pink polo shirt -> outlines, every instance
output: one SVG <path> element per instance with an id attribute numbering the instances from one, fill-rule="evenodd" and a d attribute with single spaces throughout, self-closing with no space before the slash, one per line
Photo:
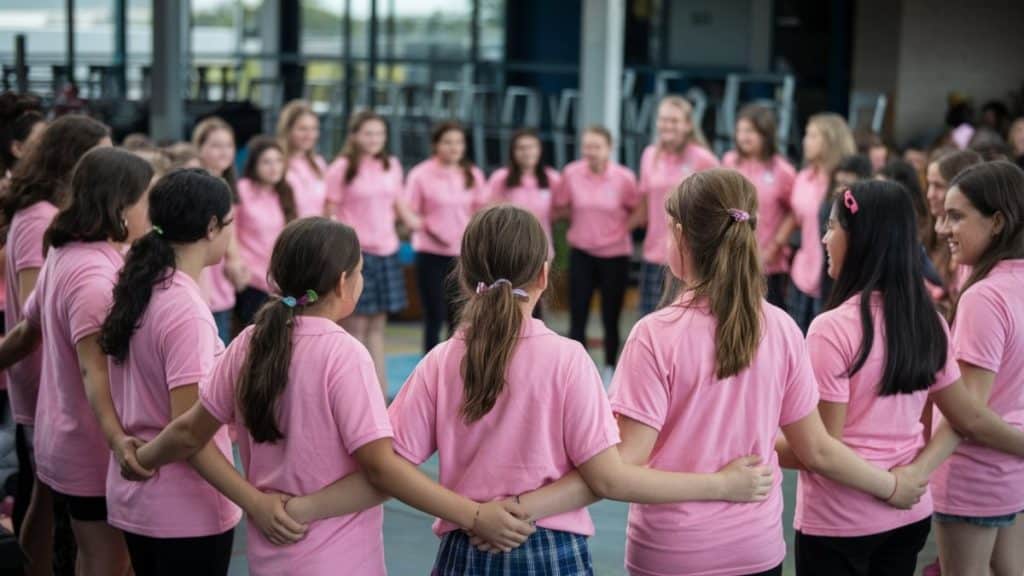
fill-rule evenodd
<path id="1" fill-rule="evenodd" d="M 723 158 L 723 165 L 735 169 L 745 176 L 757 188 L 758 208 L 756 236 L 760 247 L 769 246 L 777 235 L 780 225 L 791 209 L 791 201 L 796 174 L 795 170 L 791 164 L 781 156 L 777 155 L 767 162 L 756 159 L 741 159 L 735 151 L 729 151 Z M 773 261 L 764 263 L 764 274 L 780 274 L 788 271 L 788 247 L 783 247 Z"/>
<path id="2" fill-rule="evenodd" d="M 200 383 L 200 402 L 219 422 L 239 425 L 238 443 L 248 481 L 260 490 L 299 495 L 312 493 L 359 469 L 352 454 L 367 443 L 393 435 L 371 356 L 363 346 L 334 322 L 321 317 L 297 316 L 292 329 L 292 354 L 287 385 L 277 404 L 277 424 L 286 439 L 273 443 L 256 443 L 244 427 L 243 419 L 236 407 L 236 388 L 253 332 L 252 326 L 243 331 L 217 361 L 210 378 Z M 314 522 L 302 541 L 286 547 L 273 546 L 251 523 L 247 531 L 249 570 L 253 576 L 291 574 L 336 575 L 342 566 L 347 574 L 386 575 L 382 533 L 383 507 L 376 506 L 361 512 Z"/>
<path id="3" fill-rule="evenodd" d="M 363 251 L 376 256 L 390 256 L 397 252 L 400 244 L 395 225 L 396 216 L 395 205 L 403 191 L 403 174 L 401 164 L 397 158 L 391 156 L 386 170 L 381 160 L 367 156 L 360 160 L 358 171 L 352 181 L 346 184 L 344 178 L 349 163 L 347 157 L 341 156 L 331 164 L 326 173 L 327 200 L 335 205 L 335 218 L 355 229 Z"/>
<path id="4" fill-rule="evenodd" d="M 184 272 L 176 270 L 168 281 L 155 286 L 148 307 L 130 341 L 129 353 L 124 363 L 110 362 L 110 383 L 112 396 L 125 432 L 144 441 L 153 440 L 171 420 L 170 392 L 179 387 L 194 385 L 209 375 L 213 367 L 215 356 L 223 351 L 212 315 L 202 298 L 197 283 Z M 234 527 L 241 518 L 241 510 L 205 481 L 188 462 L 177 462 L 163 467 L 153 479 L 142 483 L 123 480 L 114 457 L 109 457 L 106 491 L 109 523 L 128 532 L 158 538 L 196 537 L 220 534 Z M 232 460 L 231 444 L 226 429 L 222 428 L 213 438 L 215 445 L 228 460 Z"/>
<path id="5" fill-rule="evenodd" d="M 440 460 L 439 483 L 473 501 L 484 502 L 502 499 L 535 490 L 558 479 L 619 441 L 618 430 L 594 362 L 579 344 L 554 333 L 539 320 L 531 319 L 525 321 L 507 370 L 507 384 L 489 413 L 469 425 L 461 417 L 464 384 L 459 367 L 467 351 L 463 333 L 435 347 L 418 365 L 389 409 L 395 432 L 395 451 L 418 466 L 437 452 Z M 538 521 L 539 526 L 590 536 L 595 528 L 585 507 Z M 434 532 L 440 536 L 459 527 L 440 519 L 434 523 Z"/>
<path id="6" fill-rule="evenodd" d="M 405 193 L 411 209 L 419 215 L 434 234 L 441 237 L 446 243 L 438 242 L 423 231 L 413 232 L 412 245 L 415 251 L 445 256 L 459 256 L 462 236 L 472 216 L 485 202 L 485 182 L 482 172 L 476 167 L 472 167 L 473 187 L 466 189 L 463 169 L 459 167 L 446 167 L 433 157 L 414 167 L 409 173 L 406 184 Z"/>
<path id="7" fill-rule="evenodd" d="M 40 380 L 34 439 L 37 471 L 40 480 L 56 491 L 73 496 L 96 497 L 105 495 L 107 469 L 110 452 L 105 438 L 87 399 L 78 361 L 76 345 L 87 336 L 99 333 L 112 303 L 114 286 L 123 261 L 121 253 L 107 241 L 82 243 L 75 242 L 50 250 L 34 291 L 26 305 L 25 321 L 41 328 L 43 361 Z"/>
<path id="8" fill-rule="evenodd" d="M 796 252 L 792 261 L 791 276 L 794 283 L 801 292 L 812 297 L 820 297 L 821 272 L 824 260 L 824 252 L 821 242 L 822 234 L 819 223 L 819 213 L 821 205 L 826 196 L 829 180 L 829 176 L 826 172 L 806 167 L 797 174 L 790 203 L 795 217 L 800 228 L 801 246 Z"/>
<path id="9" fill-rule="evenodd" d="M 595 257 L 607 258 L 632 255 L 632 241 L 628 224 L 631 212 L 639 203 L 641 198 L 634 173 L 624 166 L 609 161 L 604 172 L 600 174 L 593 173 L 585 160 L 576 160 L 563 169 L 562 184 L 554 199 L 555 207 L 570 207 L 570 225 L 567 235 L 568 244 Z"/>
<path id="10" fill-rule="evenodd" d="M 239 204 L 235 207 L 235 231 L 238 243 L 239 253 L 250 273 L 249 286 L 266 293 L 270 292 L 267 276 L 274 245 L 278 237 L 287 224 L 277 192 L 270 186 L 244 178 L 238 181 Z"/>
<path id="11" fill-rule="evenodd" d="M 647 464 L 652 468 L 676 472 L 713 473 L 739 456 L 757 454 L 773 469 L 774 485 L 767 501 L 757 503 L 699 502 L 659 505 L 630 505 L 625 564 L 632 575 L 661 576 L 669 574 L 726 575 L 756 573 L 773 568 L 783 561 L 786 551 L 782 528 L 782 477 L 774 447 L 779 428 L 801 420 L 817 408 L 818 394 L 801 331 L 784 311 L 763 302 L 763 336 L 750 366 L 735 376 L 720 380 L 715 376 L 715 333 L 717 322 L 703 301 L 684 307 L 677 303 L 642 318 L 634 327 L 624 347 L 612 382 L 611 403 L 615 412 L 658 430 L 658 438 Z M 687 293 L 679 303 L 693 302 Z"/>
<path id="12" fill-rule="evenodd" d="M 6 300 L 5 311 L 5 324 L 8 331 L 14 328 L 24 317 L 23 310 L 18 304 L 20 299 L 18 274 L 28 269 L 41 269 L 45 261 L 43 250 L 43 237 L 58 209 L 52 203 L 40 201 L 16 213 L 11 222 L 5 247 L 6 252 L 5 285 Z M 9 367 L 7 371 L 9 396 L 14 419 L 17 424 L 30 425 L 34 423 L 42 357 L 42 350 L 38 349 L 23 360 Z"/>
<path id="13" fill-rule="evenodd" d="M 643 258 L 647 262 L 664 266 L 667 262 L 667 249 L 666 244 L 668 231 L 665 213 L 665 203 L 667 196 L 686 178 L 693 173 L 720 166 L 718 160 L 711 152 L 699 145 L 691 142 L 686 145 L 681 153 L 675 154 L 661 150 L 655 145 L 650 145 L 644 150 L 641 160 L 639 183 L 639 193 L 647 198 L 647 230 L 643 248 Z"/>
<path id="14" fill-rule="evenodd" d="M 550 253 L 552 257 L 554 252 L 551 227 L 552 219 L 553 191 L 558 190 L 561 184 L 561 178 L 556 170 L 549 168 L 545 168 L 545 174 L 548 180 L 547 187 L 541 189 L 536 178 L 533 174 L 526 174 L 522 175 L 519 185 L 510 189 L 507 185 L 509 170 L 505 168 L 501 168 L 493 173 L 488 183 L 488 203 L 507 203 L 515 205 L 529 211 L 538 218 L 549 240 Z"/>
<path id="15" fill-rule="evenodd" d="M 923 429 L 920 419 L 929 395 L 947 387 L 959 379 L 960 373 L 950 341 L 948 347 L 946 364 L 936 375 L 932 387 L 910 394 L 879 396 L 878 388 L 884 372 L 886 351 L 884 329 L 885 319 L 881 292 L 872 294 L 871 309 L 874 332 L 873 344 L 865 363 L 853 377 L 845 376 L 856 360 L 863 339 L 860 320 L 860 295 L 853 296 L 835 309 L 823 313 L 812 322 L 807 337 L 807 346 L 822 401 L 845 404 L 847 412 L 841 440 L 863 459 L 883 469 L 910 464 L 924 446 Z M 794 528 L 810 535 L 836 537 L 855 537 L 881 533 L 923 520 L 932 514 L 932 497 L 928 491 L 911 510 L 895 509 L 869 494 L 842 485 L 817 474 L 801 471 L 799 478 Z"/>
<path id="16" fill-rule="evenodd" d="M 231 310 L 235 307 L 236 295 L 233 283 L 227 278 L 224 260 L 222 258 L 221 262 L 203 269 L 199 283 L 201 291 L 212 312 L 217 313 Z"/>
<path id="17" fill-rule="evenodd" d="M 298 217 L 322 216 L 324 211 L 326 188 L 324 177 L 327 165 L 324 159 L 317 154 L 314 159 L 317 169 L 312 166 L 306 156 L 300 154 L 292 157 L 287 164 L 286 176 L 294 191 Z"/>
<path id="18" fill-rule="evenodd" d="M 1021 336 L 1024 325 L 1024 295 L 1020 289 L 1024 280 L 1024 259 L 1000 261 L 985 278 L 968 288 L 960 298 L 953 326 L 953 343 L 957 360 L 996 374 L 987 405 L 1010 425 L 1024 430 L 1024 341 Z M 1024 459 L 1010 455 L 970 442 L 963 442 L 931 478 L 936 510 L 942 513 L 967 516 L 999 516 L 1024 511 Z"/>

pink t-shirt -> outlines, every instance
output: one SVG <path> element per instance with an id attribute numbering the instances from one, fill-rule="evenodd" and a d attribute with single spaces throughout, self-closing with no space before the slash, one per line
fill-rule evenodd
<path id="1" fill-rule="evenodd" d="M 274 245 L 279 235 L 287 224 L 277 192 L 271 187 L 246 178 L 238 181 L 239 204 L 235 208 L 235 229 L 240 257 L 250 273 L 249 286 L 266 293 L 270 292 L 267 276 Z"/>
<path id="2" fill-rule="evenodd" d="M 346 184 L 344 180 L 349 160 L 343 156 L 332 162 L 326 173 L 327 198 L 335 207 L 335 215 L 338 220 L 352 227 L 356 231 L 362 251 L 377 256 L 390 256 L 399 250 L 399 240 L 395 226 L 395 204 L 403 192 L 403 176 L 401 164 L 396 157 L 390 157 L 386 171 L 380 159 L 365 157 L 361 159 L 357 173 L 351 182 Z"/>
<path id="3" fill-rule="evenodd" d="M 549 168 L 544 168 L 548 183 L 545 188 L 540 188 L 536 177 L 532 174 L 523 174 L 519 184 L 516 188 L 510 189 L 506 186 L 509 172 L 508 168 L 501 168 L 493 173 L 488 183 L 487 197 L 489 203 L 507 203 L 515 205 L 529 211 L 538 218 L 549 240 L 549 255 L 553 257 L 554 251 L 551 228 L 552 218 L 553 191 L 558 190 L 561 184 L 561 178 L 556 170 Z"/>
<path id="4" fill-rule="evenodd" d="M 234 285 L 227 277 L 224 260 L 218 263 L 204 268 L 201 274 L 199 283 L 201 291 L 212 312 L 217 313 L 231 310 L 235 307 L 236 295 Z"/>
<path id="5" fill-rule="evenodd" d="M 83 243 L 75 242 L 50 250 L 34 291 L 25 308 L 26 321 L 41 328 L 43 358 L 39 389 L 34 441 L 38 476 L 40 480 L 56 491 L 69 495 L 91 497 L 104 496 L 108 461 L 110 453 L 105 437 L 87 399 L 78 361 L 76 345 L 86 337 L 99 332 L 112 304 L 114 286 L 123 261 L 121 253 L 107 241 Z"/>
<path id="6" fill-rule="evenodd" d="M 691 174 L 719 166 L 718 159 L 709 151 L 696 143 L 688 143 L 679 155 L 660 150 L 656 145 L 649 145 L 642 154 L 638 188 L 640 193 L 647 198 L 647 231 L 643 246 L 643 258 L 647 262 L 664 266 L 667 262 L 667 229 L 665 206 L 666 197 L 685 179 Z"/>
<path id="7" fill-rule="evenodd" d="M 632 211 L 639 203 L 641 198 L 634 173 L 627 168 L 610 161 L 602 174 L 594 174 L 585 160 L 576 160 L 563 169 L 562 184 L 556 193 L 554 201 L 555 207 L 570 207 L 570 225 L 567 235 L 568 244 L 595 257 L 606 258 L 632 255 L 632 242 L 628 222 Z"/>
<path id="8" fill-rule="evenodd" d="M 353 453 L 372 441 L 392 436 L 391 427 L 372 360 L 364 346 L 333 322 L 321 317 L 299 316 L 294 322 L 288 383 L 277 405 L 277 423 L 286 439 L 273 443 L 254 443 L 236 407 L 236 388 L 252 335 L 252 326 L 243 331 L 217 361 L 210 378 L 200 383 L 200 402 L 215 418 L 225 424 L 238 424 L 238 443 L 248 481 L 259 490 L 299 495 L 312 493 L 359 469 Z M 285 547 L 274 546 L 250 523 L 248 530 L 248 558 L 252 576 L 288 574 L 335 575 L 342 566 L 347 574 L 386 575 L 382 534 L 383 508 L 376 506 L 361 512 L 314 522 L 301 542 Z"/>
<path id="9" fill-rule="evenodd" d="M 126 433 L 146 441 L 153 440 L 171 420 L 170 391 L 179 387 L 197 384 L 211 372 L 216 355 L 224 351 L 211 312 L 203 300 L 196 282 L 178 269 L 168 281 L 155 287 L 148 307 L 131 339 L 129 353 L 123 365 L 110 361 L 110 382 L 112 397 Z M 241 518 L 241 511 L 202 478 L 187 461 L 165 465 L 154 478 L 146 482 L 133 482 L 122 479 L 117 461 L 110 457 L 106 491 L 109 523 L 128 532 L 158 538 L 196 537 L 220 534 L 234 527 Z M 232 461 L 231 444 L 223 427 L 212 439 L 227 460 Z"/>
<path id="10" fill-rule="evenodd" d="M 953 343 L 957 360 L 996 374 L 987 405 L 1010 425 L 1024 430 L 1024 352 L 1024 294 L 1020 291 L 1024 277 L 1024 259 L 1000 261 L 985 278 L 971 286 L 961 295 L 953 328 Z M 1024 460 L 965 440 L 931 478 L 936 511 L 943 513 L 968 516 L 998 516 L 1024 511 Z"/>
<path id="11" fill-rule="evenodd" d="M 720 381 L 715 374 L 715 332 L 717 323 L 705 303 L 693 302 L 687 294 L 679 301 L 690 306 L 673 305 L 644 317 L 635 325 L 625 345 L 613 379 L 611 397 L 613 411 L 658 430 L 658 438 L 647 465 L 652 468 L 676 472 L 713 473 L 739 456 L 758 455 L 773 469 L 774 485 L 768 500 L 759 503 L 695 502 L 660 505 L 631 505 L 627 535 L 626 566 L 632 575 L 661 576 L 669 574 L 724 575 L 756 573 L 773 568 L 783 561 L 786 551 L 782 528 L 781 473 L 774 447 L 780 427 L 799 421 L 816 409 L 818 394 L 802 334 L 791 318 L 782 310 L 763 302 L 763 336 L 750 366 L 737 375 Z"/>
<path id="12" fill-rule="evenodd" d="M 49 202 L 41 201 L 15 213 L 9 228 L 6 246 L 6 267 L 5 271 L 6 287 L 5 325 L 8 331 L 14 328 L 24 317 L 23 310 L 19 305 L 19 273 L 29 269 L 41 269 L 45 261 L 43 250 L 43 237 L 58 209 Z M 13 365 L 7 370 L 11 408 L 15 422 L 28 426 L 34 423 L 42 357 L 42 352 L 40 348 L 20 362 Z"/>
<path id="13" fill-rule="evenodd" d="M 729 151 L 723 158 L 723 165 L 735 169 L 745 176 L 757 188 L 758 200 L 758 209 L 756 234 L 759 245 L 767 246 L 772 243 L 785 216 L 791 209 L 790 205 L 796 173 L 792 165 L 778 154 L 767 163 L 757 159 L 741 159 L 735 151 Z M 764 263 L 764 274 L 776 274 L 788 272 L 788 247 L 782 247 L 774 261 Z"/>
<path id="14" fill-rule="evenodd" d="M 434 234 L 444 239 L 446 243 L 439 243 L 423 231 L 413 232 L 412 245 L 415 251 L 445 256 L 459 256 L 462 236 L 474 212 L 485 203 L 486 186 L 482 172 L 476 167 L 472 168 L 474 184 L 471 189 L 466 189 L 464 172 L 461 167 L 445 167 L 435 158 L 431 158 L 414 167 L 409 173 L 406 184 L 405 193 L 412 210 L 419 215 Z"/>
<path id="15" fill-rule="evenodd" d="M 818 297 L 820 293 L 821 273 L 824 260 L 824 253 L 821 241 L 822 235 L 819 223 L 819 211 L 826 195 L 829 179 L 827 172 L 806 168 L 798 173 L 794 182 L 791 200 L 791 206 L 800 230 L 801 244 L 793 258 L 791 272 L 792 280 L 799 290 L 809 296 Z"/>
<path id="16" fill-rule="evenodd" d="M 807 346 L 822 401 L 847 404 L 842 441 L 863 459 L 883 469 L 910 464 L 924 446 L 923 427 L 920 421 L 929 394 L 942 390 L 959 379 L 960 373 L 950 341 L 945 366 L 938 372 L 931 388 L 910 394 L 879 396 L 878 390 L 885 366 L 884 308 L 881 293 L 874 293 L 871 304 L 874 340 L 865 364 L 851 377 L 844 376 L 854 364 L 861 346 L 860 295 L 852 297 L 836 308 L 820 315 L 811 324 L 807 337 Z M 869 494 L 847 487 L 814 473 L 800 471 L 794 527 L 808 535 L 836 537 L 854 537 L 881 533 L 917 522 L 932 515 L 932 497 L 928 491 L 911 510 L 899 510 L 888 505 Z"/>
<path id="17" fill-rule="evenodd" d="M 293 189 L 295 196 L 297 216 L 300 218 L 312 216 L 323 216 L 326 194 L 324 175 L 327 168 L 325 160 L 317 154 L 314 158 L 317 169 L 313 168 L 306 155 L 294 155 L 289 161 L 286 172 L 286 176 Z"/>
<path id="18" fill-rule="evenodd" d="M 469 425 L 460 416 L 464 385 L 459 368 L 467 350 L 462 333 L 436 347 L 420 362 L 389 409 L 395 432 L 395 451 L 418 466 L 437 452 L 440 460 L 439 483 L 479 503 L 527 493 L 555 481 L 619 441 L 618 430 L 596 367 L 580 344 L 557 335 L 536 319 L 525 321 L 507 370 L 507 385 L 489 413 Z M 538 521 L 542 527 L 585 535 L 593 535 L 594 526 L 585 507 Z M 455 525 L 438 519 L 433 530 L 439 536 L 459 528 Z"/>

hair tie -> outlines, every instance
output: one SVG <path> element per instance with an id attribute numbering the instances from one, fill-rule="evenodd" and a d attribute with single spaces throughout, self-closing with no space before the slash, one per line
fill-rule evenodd
<path id="1" fill-rule="evenodd" d="M 291 296 L 285 296 L 281 298 L 281 303 L 289 308 L 302 307 L 306 306 L 315 302 L 319 299 L 318 295 L 314 290 L 309 289 L 302 296 L 298 298 Z"/>
<path id="2" fill-rule="evenodd" d="M 848 210 L 849 210 L 851 214 L 856 214 L 859 210 L 859 206 L 850 188 L 846 188 L 843 193 L 843 203 Z"/>
<path id="3" fill-rule="evenodd" d="M 746 222 L 750 220 L 750 214 L 746 211 L 738 209 L 733 208 L 729 208 L 727 211 L 731 218 L 736 222 Z"/>
<path id="4" fill-rule="evenodd" d="M 160 226 L 154 225 L 152 227 L 152 232 L 159 236 L 163 236 L 164 235 L 164 231 L 163 230 Z"/>
<path id="5" fill-rule="evenodd" d="M 478 283 L 475 291 L 477 295 L 483 294 L 502 285 L 508 284 L 506 285 L 513 286 L 510 280 L 504 278 L 500 278 L 493 283 L 488 285 L 483 282 Z M 512 295 L 524 298 L 528 298 L 529 296 L 526 291 L 518 288 L 512 288 Z"/>

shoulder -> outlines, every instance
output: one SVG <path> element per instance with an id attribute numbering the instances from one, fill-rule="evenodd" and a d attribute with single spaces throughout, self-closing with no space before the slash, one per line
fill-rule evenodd
<path id="1" fill-rule="evenodd" d="M 726 152 L 722 159 L 722 164 L 728 167 L 734 168 L 738 165 L 739 161 L 739 155 L 735 150 L 731 150 Z"/>

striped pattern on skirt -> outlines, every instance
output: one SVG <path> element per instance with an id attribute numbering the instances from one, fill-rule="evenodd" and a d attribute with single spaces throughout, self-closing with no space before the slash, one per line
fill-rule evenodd
<path id="1" fill-rule="evenodd" d="M 507 553 L 494 554 L 479 551 L 470 544 L 468 535 L 460 530 L 443 535 L 432 575 L 437 576 L 590 576 L 594 574 L 586 536 L 538 527 L 536 531 L 519 547 Z"/>

